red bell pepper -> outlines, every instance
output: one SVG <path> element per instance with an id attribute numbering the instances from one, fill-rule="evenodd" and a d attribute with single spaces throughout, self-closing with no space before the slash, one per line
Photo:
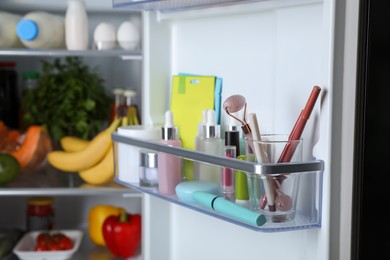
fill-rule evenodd
<path id="1" fill-rule="evenodd" d="M 107 247 L 111 253 L 115 256 L 126 258 L 135 255 L 141 243 L 141 216 L 138 214 L 129 214 L 123 209 L 119 215 L 112 215 L 106 218 L 103 223 L 103 236 Z"/>

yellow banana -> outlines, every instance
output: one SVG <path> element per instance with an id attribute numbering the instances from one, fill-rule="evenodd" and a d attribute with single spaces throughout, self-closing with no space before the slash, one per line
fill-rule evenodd
<path id="1" fill-rule="evenodd" d="M 107 154 L 108 150 L 112 144 L 111 135 L 112 132 L 115 131 L 121 120 L 122 119 L 118 118 L 113 121 L 109 127 L 98 134 L 92 139 L 86 147 L 79 151 L 74 152 L 58 151 L 54 151 L 49 153 L 47 157 L 49 163 L 54 167 L 63 171 L 70 172 L 77 172 L 82 171 L 91 167 L 96 164 L 103 159 L 103 157 Z"/>
<path id="2" fill-rule="evenodd" d="M 114 176 L 114 160 L 113 155 L 114 157 L 113 150 L 112 145 L 111 145 L 108 152 L 107 153 L 103 159 L 98 163 L 90 168 L 87 169 L 79 172 L 79 176 L 86 182 L 90 184 L 98 185 L 106 183 L 113 180 Z"/>
<path id="3" fill-rule="evenodd" d="M 90 141 L 74 136 L 63 136 L 60 140 L 61 147 L 62 147 L 64 151 L 69 152 L 73 152 L 82 150 L 84 148 L 88 145 Z"/>

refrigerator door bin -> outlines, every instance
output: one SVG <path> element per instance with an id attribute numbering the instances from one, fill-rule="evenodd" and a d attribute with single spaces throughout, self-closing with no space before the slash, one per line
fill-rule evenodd
<path id="1" fill-rule="evenodd" d="M 217 156 L 214 156 L 204 153 L 181 148 L 166 146 L 153 141 L 144 140 L 122 136 L 113 132 L 112 137 L 114 144 L 115 168 L 115 182 L 162 199 L 191 209 L 223 220 L 255 231 L 266 232 L 279 232 L 283 231 L 316 228 L 321 227 L 321 212 L 322 190 L 322 183 L 324 164 L 322 160 L 315 160 L 296 163 L 262 164 Z M 242 213 L 236 214 L 235 209 L 226 213 L 225 208 L 219 208 L 202 205 L 194 201 L 179 199 L 176 194 L 168 195 L 160 193 L 157 188 L 151 188 L 140 185 L 139 181 L 131 182 L 122 181 L 125 175 L 132 175 L 131 179 L 137 179 L 140 173 L 127 171 L 117 166 L 122 162 L 118 160 L 118 144 L 123 145 L 132 146 L 157 152 L 162 152 L 178 156 L 185 160 L 197 161 L 244 172 L 249 178 L 261 179 L 266 176 L 277 179 L 279 178 L 284 179 L 299 175 L 299 188 L 297 196 L 296 212 L 294 220 L 284 222 L 272 221 L 269 217 L 266 222 L 262 222 L 262 216 L 263 212 L 259 211 L 246 212 L 247 208 L 242 212 L 243 206 L 238 206 L 237 210 Z M 235 208 L 235 203 L 226 202 L 227 200 L 223 199 L 222 203 L 226 203 L 226 206 Z M 137 156 L 133 154 L 127 154 L 126 157 Z M 241 216 L 248 213 L 248 219 Z M 218 195 L 220 193 L 206 192 Z M 218 199 L 214 198 L 213 203 Z M 254 216 L 251 212 L 256 213 Z"/>

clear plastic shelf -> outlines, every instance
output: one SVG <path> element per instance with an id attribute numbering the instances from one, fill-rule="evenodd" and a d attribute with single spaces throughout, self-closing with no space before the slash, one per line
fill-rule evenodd
<path id="1" fill-rule="evenodd" d="M 115 167 L 115 181 L 120 184 L 162 199 L 223 220 L 255 231 L 264 232 L 279 232 L 284 231 L 317 228 L 321 228 L 322 183 L 324 164 L 323 160 L 316 160 L 297 163 L 260 164 L 258 163 L 219 156 L 214 156 L 201 152 L 180 148 L 163 145 L 153 141 L 143 140 L 124 136 L 117 133 L 113 133 L 112 138 L 114 145 Z M 217 166 L 231 168 L 245 173 L 248 177 L 253 178 L 285 176 L 299 176 L 299 184 L 298 199 L 295 216 L 293 220 L 282 222 L 267 221 L 264 225 L 258 226 L 241 220 L 226 214 L 218 212 L 196 203 L 182 201 L 175 195 L 168 195 L 160 194 L 156 188 L 150 188 L 141 186 L 139 182 L 139 175 L 138 166 L 130 168 L 121 166 L 125 160 L 127 161 L 132 158 L 138 157 L 139 151 L 143 149 L 175 155 L 185 160 L 195 161 L 212 164 Z"/>

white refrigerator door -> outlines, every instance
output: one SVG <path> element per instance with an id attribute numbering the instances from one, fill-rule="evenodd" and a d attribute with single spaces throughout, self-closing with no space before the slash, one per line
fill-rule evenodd
<path id="1" fill-rule="evenodd" d="M 241 94 L 247 99 L 249 113 L 256 112 L 263 133 L 286 133 L 290 132 L 314 85 L 322 87 L 321 97 L 318 101 L 303 133 L 304 145 L 304 159 L 310 160 L 313 156 L 326 162 L 323 178 L 321 228 L 271 233 L 255 232 L 159 199 L 144 195 L 145 227 L 143 253 L 145 259 L 311 259 L 349 259 L 351 190 L 353 133 L 354 81 L 356 56 L 353 52 L 356 48 L 357 4 L 350 1 L 321 0 L 266 1 L 214 8 L 168 13 L 145 12 L 143 19 L 144 77 L 143 116 L 148 124 L 161 124 L 164 120 L 164 113 L 169 107 L 171 76 L 181 72 L 208 75 L 216 75 L 223 78 L 222 101 L 234 94 Z M 226 114 L 222 111 L 222 128 L 228 121 Z"/>

